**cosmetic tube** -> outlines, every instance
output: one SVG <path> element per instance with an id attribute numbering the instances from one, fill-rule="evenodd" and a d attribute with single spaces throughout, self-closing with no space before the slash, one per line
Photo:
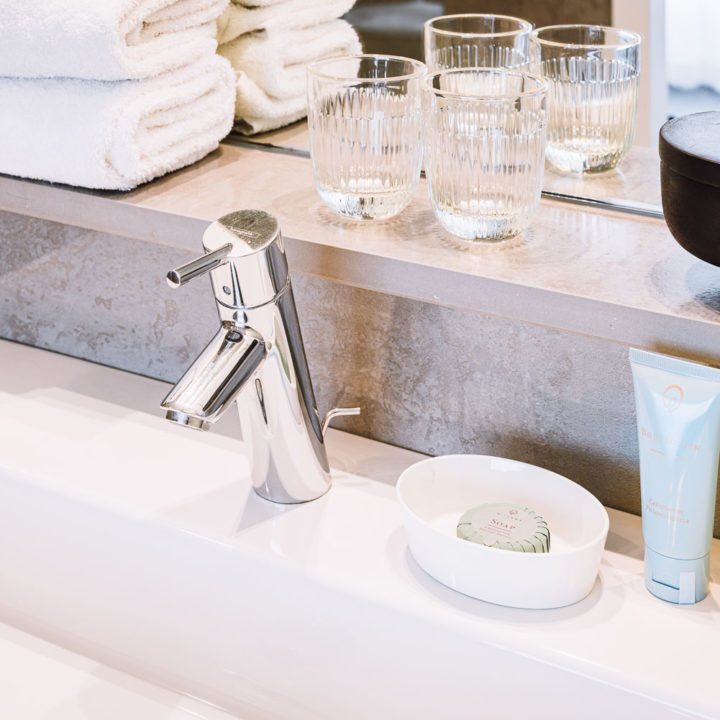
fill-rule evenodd
<path id="1" fill-rule="evenodd" d="M 700 601 L 707 595 L 709 582 L 709 556 L 712 537 L 720 444 L 720 370 L 677 358 L 630 348 L 630 359 L 634 382 L 639 446 L 643 535 L 645 542 L 645 579 L 648 590 L 661 599 L 675 603 L 690 604 Z"/>

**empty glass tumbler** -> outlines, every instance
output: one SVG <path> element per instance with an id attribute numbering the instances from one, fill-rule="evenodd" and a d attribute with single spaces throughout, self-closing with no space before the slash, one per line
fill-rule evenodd
<path id="1" fill-rule="evenodd" d="M 467 240 L 495 241 L 514 236 L 527 227 L 540 199 L 543 174 L 545 141 L 545 100 L 547 84 L 542 77 L 523 72 L 482 68 L 471 68 L 444 71 L 430 75 L 425 79 L 423 91 L 425 170 L 432 207 L 441 225 L 451 233 Z"/>
<path id="2" fill-rule="evenodd" d="M 632 145 L 637 113 L 641 37 L 635 32 L 600 26 L 580 25 L 539 27 L 531 36 L 532 70 L 548 80 L 548 134 L 547 161 L 553 168 L 566 173 L 595 172 L 607 170 L 616 166 Z"/>
<path id="3" fill-rule="evenodd" d="M 422 126 L 421 81 L 427 71 L 423 63 L 402 57 L 375 55 L 358 55 L 322 59 L 308 65 L 308 121 L 312 162 L 316 188 L 328 207 L 343 216 L 360 219 L 387 219 L 397 214 L 407 206 L 418 184 L 422 157 Z"/>
<path id="4" fill-rule="evenodd" d="M 529 41 L 532 25 L 527 21 L 509 16 L 486 14 L 460 14 L 437 17 L 427 21 L 424 28 L 425 60 L 430 72 L 445 69 L 472 67 L 490 67 L 526 69 L 529 62 Z"/>

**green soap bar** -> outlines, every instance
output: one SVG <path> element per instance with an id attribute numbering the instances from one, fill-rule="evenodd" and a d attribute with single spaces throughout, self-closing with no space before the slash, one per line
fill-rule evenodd
<path id="1" fill-rule="evenodd" d="M 483 504 L 470 509 L 461 516 L 457 526 L 457 536 L 462 539 L 499 549 L 523 552 L 545 553 L 550 551 L 550 533 L 547 522 L 535 512 L 525 507 L 509 504 Z"/>

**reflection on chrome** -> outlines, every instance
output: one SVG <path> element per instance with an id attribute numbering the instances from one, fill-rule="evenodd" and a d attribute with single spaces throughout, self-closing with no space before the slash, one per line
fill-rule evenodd
<path id="1" fill-rule="evenodd" d="M 324 441 L 324 432 L 331 417 L 344 414 L 359 414 L 359 408 L 333 409 L 322 421 L 318 414 L 298 320 L 281 233 L 276 219 L 263 211 L 248 210 L 228 214 L 211 224 L 202 237 L 206 254 L 168 273 L 168 283 L 174 288 L 206 272 L 210 273 L 221 325 L 217 333 L 162 402 L 169 420 L 195 429 L 206 430 L 237 400 L 243 435 L 249 456 L 254 490 L 265 499 L 280 503 L 294 503 L 308 501 L 321 496 L 329 489 L 331 481 Z"/>

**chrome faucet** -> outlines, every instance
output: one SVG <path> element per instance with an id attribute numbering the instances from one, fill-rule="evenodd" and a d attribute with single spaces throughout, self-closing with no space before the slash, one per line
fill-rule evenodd
<path id="1" fill-rule="evenodd" d="M 283 241 L 276 218 L 262 211 L 246 210 L 225 215 L 210 225 L 203 235 L 204 255 L 168 273 L 167 279 L 171 287 L 178 287 L 199 275 L 210 273 L 221 325 L 217 333 L 162 402 L 168 420 L 196 429 L 207 430 L 235 400 L 240 413 L 242 434 L 249 453 L 253 487 L 263 498 L 280 503 L 306 502 L 321 496 L 329 489 L 331 481 L 324 441 L 325 430 L 332 417 L 360 413 L 360 408 L 333 409 L 321 421 L 318 414 L 295 306 Z"/>

